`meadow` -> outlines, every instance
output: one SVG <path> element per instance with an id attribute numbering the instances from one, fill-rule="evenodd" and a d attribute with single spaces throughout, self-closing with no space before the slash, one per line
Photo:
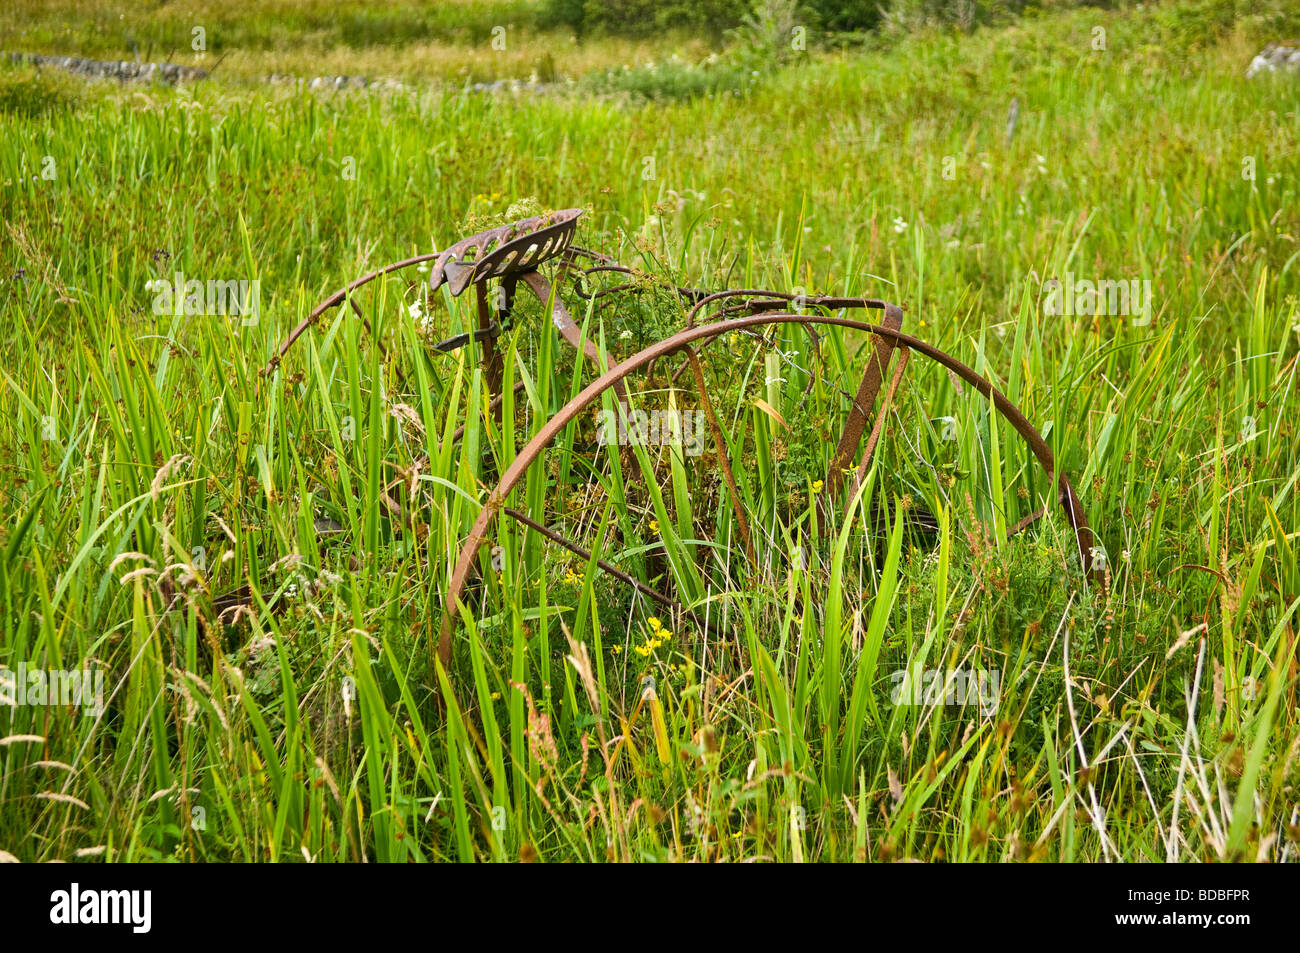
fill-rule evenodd
<path id="1" fill-rule="evenodd" d="M 1283 4 L 1190 0 L 1102 9 L 1052 5 L 971 30 L 883 31 L 849 44 L 812 30 L 806 50 L 768 47 L 761 32 L 578 37 L 540 20 L 536 4 L 405 3 L 339 20 L 327 3 L 266 0 L 241 14 L 213 4 L 206 55 L 171 54 L 192 66 L 227 56 L 208 81 L 176 87 L 98 82 L 0 62 L 0 621 L 0 852 L 20 861 L 1294 861 L 1300 838 L 1296 383 L 1300 317 L 1300 76 L 1243 76 L 1263 43 L 1300 35 L 1300 16 Z M 583 302 L 562 282 L 560 294 L 611 365 L 685 324 L 685 308 L 664 284 L 884 298 L 905 308 L 904 328 L 986 375 L 1043 434 L 1082 498 L 1098 549 L 1082 561 L 1051 487 L 1020 440 L 972 389 L 915 353 L 886 412 L 863 491 L 820 527 L 814 507 L 871 342 L 863 333 L 823 325 L 815 337 L 789 326 L 727 335 L 700 352 L 738 488 L 726 487 L 713 446 L 601 447 L 589 412 L 564 429 L 507 504 L 586 543 L 584 560 L 511 520 L 494 523 L 443 669 L 435 652 L 455 555 L 498 478 L 547 419 L 595 377 L 556 337 L 545 307 L 523 300 L 503 337 L 506 401 L 495 414 L 475 346 L 444 354 L 431 344 L 474 325 L 473 297 L 428 292 L 413 269 L 367 285 L 351 309 L 333 309 L 267 374 L 276 345 L 318 303 L 362 274 L 526 214 L 582 207 L 578 242 L 637 269 L 637 294 Z M 96 2 L 15 5 L 0 17 L 0 50 L 120 58 L 123 32 L 155 59 L 190 46 L 192 11 L 166 4 L 148 16 Z M 157 308 L 157 285 L 176 278 L 258 281 L 256 321 Z M 1049 313 L 1050 280 L 1149 280 L 1149 307 L 1138 314 Z M 100 671 L 102 706 L 19 701 L 17 672 Z M 698 408 L 699 391 L 671 362 L 629 379 L 638 408 Z M 326 93 L 259 81 L 268 74 L 391 76 L 407 89 Z M 936 671 L 980 687 L 957 704 L 897 691 Z M 659 605 L 595 566 L 597 555 L 692 611 Z M 485 94 L 467 86 L 500 78 L 544 81 Z M 492 27 L 509 16 L 506 50 L 492 50 Z M 1041 506 L 1045 515 L 1022 533 L 1007 531 Z"/>

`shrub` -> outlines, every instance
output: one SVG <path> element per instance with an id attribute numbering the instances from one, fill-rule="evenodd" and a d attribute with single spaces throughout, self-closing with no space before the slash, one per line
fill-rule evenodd
<path id="1" fill-rule="evenodd" d="M 816 26 L 826 30 L 839 31 L 859 31 L 873 29 L 880 24 L 882 0 L 805 0 L 800 5 L 803 11 L 808 14 Z"/>
<path id="2" fill-rule="evenodd" d="M 586 92 L 602 94 L 615 93 L 650 100 L 690 99 L 710 95 L 745 92 L 753 81 L 751 72 L 735 64 L 715 59 L 711 62 L 692 64 L 672 60 L 661 63 L 635 67 L 613 68 L 588 74 L 579 81 L 578 88 Z"/>
<path id="3" fill-rule="evenodd" d="M 771 0 L 644 0 L 549 0 L 538 18 L 544 24 L 566 26 L 580 33 L 587 32 L 632 35 L 643 35 L 665 29 L 704 30 L 719 35 L 742 24 L 746 17 L 762 17 L 764 7 L 771 6 Z M 881 23 L 881 0 L 801 0 L 790 5 L 797 8 L 798 24 L 830 31 L 859 31 L 873 29 Z"/>
<path id="4" fill-rule="evenodd" d="M 584 0 L 548 0 L 548 18 L 582 32 L 589 32 L 634 35 L 645 35 L 668 29 L 706 31 L 720 36 L 724 30 L 736 26 L 749 8 L 748 0 Z"/>

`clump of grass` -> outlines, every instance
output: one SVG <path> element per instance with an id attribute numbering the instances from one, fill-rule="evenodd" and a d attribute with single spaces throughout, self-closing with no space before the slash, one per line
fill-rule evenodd
<path id="1" fill-rule="evenodd" d="M 620 94 L 643 100 L 680 100 L 707 96 L 744 94 L 759 78 L 758 72 L 711 54 L 709 59 L 696 63 L 685 62 L 674 56 L 662 62 L 652 62 L 636 66 L 626 65 L 593 71 L 582 76 L 575 87 L 581 92 L 599 94 Z"/>
<path id="2" fill-rule="evenodd" d="M 51 113 L 72 111 L 83 99 L 83 85 L 73 78 L 51 70 L 41 70 L 27 66 L 14 66 L 7 62 L 0 62 L 0 114 L 28 119 L 39 118 Z"/>

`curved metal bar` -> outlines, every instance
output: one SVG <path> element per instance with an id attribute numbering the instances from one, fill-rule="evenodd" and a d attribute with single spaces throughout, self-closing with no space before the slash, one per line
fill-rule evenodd
<path id="1" fill-rule="evenodd" d="M 710 294 L 699 300 L 687 315 L 687 327 L 694 327 L 697 316 L 706 305 L 717 301 L 735 297 L 762 297 L 770 300 L 761 302 L 751 302 L 749 306 L 769 306 L 774 302 L 790 302 L 800 298 L 806 307 L 816 307 L 836 310 L 850 308 L 857 308 L 883 310 L 891 305 L 881 299 L 856 298 L 819 296 L 810 297 L 764 289 L 729 289 Z"/>
<path id="2" fill-rule="evenodd" d="M 730 297 L 743 296 L 765 296 L 756 300 L 723 306 L 710 315 L 710 320 L 718 320 L 738 311 L 747 311 L 753 314 L 763 313 L 778 309 L 784 304 L 796 300 L 799 296 L 790 293 L 761 289 L 750 289 L 738 290 L 732 289 L 712 294 L 697 303 L 688 315 L 687 327 L 695 327 L 695 319 L 705 305 Z M 892 306 L 880 299 L 816 296 L 803 298 L 805 306 L 837 310 L 854 308 L 881 310 Z M 684 360 L 671 377 L 674 382 L 689 368 L 689 361 Z M 710 342 L 706 342 L 697 351 L 701 350 Z M 882 342 L 876 341 L 877 349 Z"/>
<path id="3" fill-rule="evenodd" d="M 566 209 L 519 221 L 464 238 L 442 251 L 417 256 L 388 265 L 357 279 L 325 300 L 293 329 L 263 370 L 265 376 L 275 370 L 289 348 L 324 312 L 341 303 L 351 292 L 383 275 L 426 261 L 433 261 L 429 282 L 429 291 L 435 290 L 445 282 L 451 282 L 453 296 L 459 296 L 469 284 L 535 269 L 541 262 L 568 252 L 581 209 Z M 461 259 L 471 251 L 478 257 L 467 261 Z"/>
<path id="4" fill-rule="evenodd" d="M 437 259 L 443 254 L 436 252 L 413 257 L 386 266 L 357 279 L 325 300 L 294 328 L 262 371 L 263 376 L 273 373 L 289 348 L 325 311 L 340 304 L 356 289 L 386 274 L 420 263 Z"/>
<path id="5" fill-rule="evenodd" d="M 1053 454 L 1041 435 L 1017 407 L 980 374 L 947 353 L 915 337 L 887 327 L 840 317 L 780 313 L 736 318 L 683 330 L 646 348 L 602 374 L 565 405 L 523 447 L 490 494 L 460 550 L 451 575 L 444 604 L 437 653 L 445 668 L 450 665 L 452 632 L 457 614 L 464 605 L 461 598 L 472 565 L 481 546 L 486 542 L 488 530 L 508 496 L 542 452 L 568 424 L 607 389 L 650 362 L 695 341 L 746 328 L 769 324 L 821 323 L 877 334 L 933 359 L 977 389 L 1005 417 L 1030 448 L 1049 478 L 1058 482 L 1058 499 L 1074 532 L 1082 565 L 1089 566 L 1094 539 L 1078 496 L 1066 475 L 1056 472 Z M 1096 570 L 1089 570 L 1089 578 L 1099 578 Z"/>

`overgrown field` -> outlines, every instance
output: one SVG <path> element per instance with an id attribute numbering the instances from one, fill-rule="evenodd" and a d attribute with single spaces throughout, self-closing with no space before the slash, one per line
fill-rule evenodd
<path id="1" fill-rule="evenodd" d="M 0 64 L 0 695 L 0 856 L 37 860 L 1294 860 L 1300 835 L 1296 630 L 1300 591 L 1296 375 L 1300 318 L 1300 78 L 1242 76 L 1262 43 L 1300 33 L 1300 16 L 1207 2 L 1043 13 L 972 33 L 932 32 L 753 64 L 731 48 L 718 56 L 745 81 L 706 96 L 704 46 L 661 64 L 530 93 L 485 95 L 432 85 L 408 92 L 319 94 L 249 82 L 256 69 L 178 90 L 101 84 Z M 862 333 L 829 326 L 731 333 L 700 351 L 737 484 L 730 492 L 710 434 L 696 445 L 601 446 L 593 406 L 564 430 L 506 503 L 694 610 L 663 607 L 515 521 L 499 520 L 477 563 L 446 672 L 434 656 L 453 560 L 499 476 L 550 416 L 594 378 L 525 295 L 503 344 L 508 400 L 496 416 L 474 346 L 443 354 L 430 345 L 475 324 L 473 296 L 428 295 L 414 269 L 368 285 L 351 308 L 331 310 L 269 376 L 261 371 L 286 333 L 326 296 L 365 272 L 527 213 L 583 206 L 578 242 L 643 271 L 636 294 L 583 303 L 564 282 L 559 293 L 612 364 L 685 324 L 685 310 L 658 282 L 886 298 L 907 308 L 903 329 L 956 355 L 1023 408 L 1079 491 L 1099 546 L 1082 561 L 1051 486 L 1020 439 L 974 390 L 915 353 L 889 406 L 863 492 L 818 528 L 814 507 L 871 343 Z M 1149 281 L 1150 307 L 1133 314 L 1049 313 L 1050 279 Z M 161 306 L 155 280 L 259 281 L 256 321 Z M 677 356 L 629 379 L 639 409 L 699 409 L 701 395 Z M 41 696 L 40 673 L 103 672 L 102 707 Z M 1045 517 L 1009 539 L 1007 531 L 1042 505 Z"/>
<path id="2" fill-rule="evenodd" d="M 720 29 L 700 37 L 684 27 L 578 39 L 575 29 L 551 16 L 549 0 L 414 0 L 369 4 L 343 4 L 333 0 L 259 0 L 139 4 L 117 0 L 99 0 L 91 5 L 74 0 L 13 0 L 0 14 L 0 34 L 8 49 L 31 53 L 75 55 L 107 60 L 167 60 L 213 71 L 224 83 L 252 83 L 274 73 L 284 76 L 352 75 L 416 81 L 482 82 L 501 78 L 548 81 L 576 78 L 593 69 L 643 64 L 672 57 L 697 59 L 707 54 L 710 42 L 721 39 Z"/>

